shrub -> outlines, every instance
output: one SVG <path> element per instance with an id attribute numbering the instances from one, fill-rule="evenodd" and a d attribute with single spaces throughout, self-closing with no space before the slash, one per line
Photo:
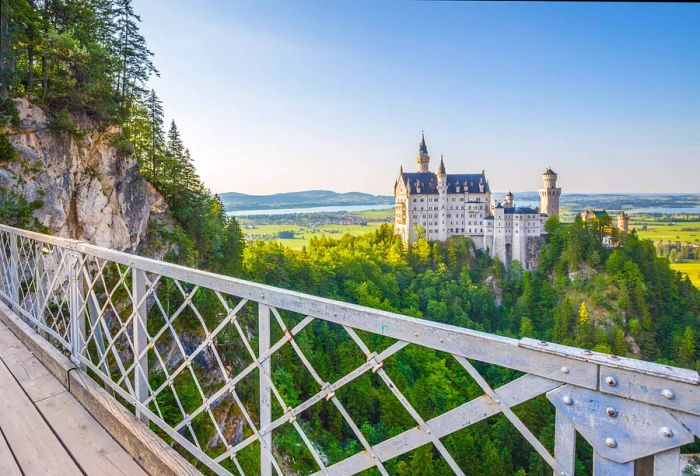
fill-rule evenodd
<path id="1" fill-rule="evenodd" d="M 78 128 L 71 116 L 65 109 L 53 114 L 49 122 L 48 127 L 50 131 L 56 134 L 68 134 L 75 138 L 80 139 L 85 135 Z"/>
<path id="2" fill-rule="evenodd" d="M 7 162 L 15 160 L 18 156 L 18 152 L 10 142 L 8 136 L 4 133 L 0 133 L 0 162 Z"/>
<path id="3" fill-rule="evenodd" d="M 14 102 L 11 98 L 7 97 L 8 98 L 0 98 L 0 126 L 4 126 L 8 125 L 19 126 L 20 124 L 20 120 L 19 113 Z"/>

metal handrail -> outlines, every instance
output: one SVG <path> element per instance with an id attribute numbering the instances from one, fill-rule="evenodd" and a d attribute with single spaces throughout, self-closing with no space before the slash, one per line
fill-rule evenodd
<path id="1" fill-rule="evenodd" d="M 576 430 L 593 446 L 595 473 L 633 474 L 635 460 L 654 454 L 659 469 L 677 466 L 678 449 L 700 433 L 700 378 L 695 371 L 524 338 L 519 340 L 291 291 L 104 248 L 83 242 L 0 225 L 0 297 L 18 314 L 69 354 L 74 362 L 93 372 L 146 422 L 151 422 L 216 474 L 231 474 L 223 461 L 229 461 L 243 474 L 235 455 L 255 442 L 259 442 L 262 474 L 284 471 L 272 443 L 271 433 L 284 425 L 293 425 L 323 474 L 351 474 L 373 467 L 387 475 L 383 462 L 426 444 L 432 444 L 457 475 L 463 471 L 439 439 L 490 415 L 502 413 L 558 474 L 572 474 Z M 384 362 L 411 344 L 451 354 L 486 394 L 425 422 L 382 368 Z M 415 421 L 415 428 L 371 446 L 334 392 L 366 372 L 376 372 Z M 335 382 L 324 382 L 297 344 L 294 337 L 316 319 L 342 327 L 366 357 L 366 362 Z M 327 465 L 296 417 L 323 399 L 332 401 L 365 450 L 332 465 Z M 270 356 L 289 345 L 319 386 L 318 392 L 294 408 L 288 407 L 274 383 Z M 554 456 L 548 451 L 510 408 L 545 393 L 557 410 Z M 227 369 L 216 342 L 223 329 L 235 327 L 251 363 L 235 376 Z M 212 409 L 226 398 L 232 401 L 245 418 L 252 434 L 238 442 L 228 441 Z M 495 390 L 481 376 L 470 360 L 509 368 L 526 374 Z M 256 420 L 241 401 L 235 387 L 247 376 L 258 373 L 260 414 Z M 206 291 L 217 297 L 223 313 L 216 326 L 210 330 L 194 301 L 197 293 Z M 175 320 L 185 311 L 196 317 L 200 342 L 189 351 L 182 343 Z M 210 419 L 222 447 L 214 451 L 201 445 L 193 421 L 199 417 Z M 188 412 L 177 393 L 176 379 L 185 376 L 194 382 L 202 403 Z M 256 353 L 237 317 L 252 306 L 257 307 L 259 349 Z M 194 360 L 205 353 L 213 357 L 211 373 L 220 373 L 217 389 L 208 389 L 200 380 Z M 159 408 L 159 398 L 172 394 L 182 418 L 176 423 L 167 423 Z M 356 331 L 381 335 L 395 342 L 379 354 L 368 347 Z M 177 309 L 167 309 L 158 294 L 167 283 L 181 301 Z M 177 368 L 171 368 L 161 355 L 165 341 L 179 355 Z M 289 329 L 279 311 L 304 317 Z M 284 337 L 271 343 L 271 322 L 278 323 Z M 273 421 L 272 397 L 285 411 Z M 647 418 L 617 418 L 632 411 Z M 159 316 L 155 331 L 149 312 Z"/>

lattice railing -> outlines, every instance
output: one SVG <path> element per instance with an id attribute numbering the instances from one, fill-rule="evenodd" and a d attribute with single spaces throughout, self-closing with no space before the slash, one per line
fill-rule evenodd
<path id="1" fill-rule="evenodd" d="M 98 380 L 145 423 L 214 473 L 285 474 L 296 461 L 274 442 L 274 434 L 296 439 L 298 448 L 316 467 L 318 474 L 347 475 L 370 469 L 388 475 L 387 462 L 429 444 L 455 474 L 464 474 L 459 461 L 450 452 L 445 438 L 497 414 L 502 414 L 556 473 L 573 475 L 577 433 L 592 446 L 595 474 L 632 475 L 644 457 L 658 475 L 679 475 L 679 449 L 700 434 L 700 383 L 697 372 L 527 339 L 516 340 L 293 292 L 123 253 L 72 240 L 48 236 L 0 225 L 0 297 L 18 314 Z M 436 415 L 421 414 L 387 368 L 412 345 L 430 349 L 455 360 L 483 393 Z M 402 432 L 372 442 L 342 395 L 367 376 L 402 407 L 409 422 Z M 308 414 L 321 406 L 326 414 L 337 412 L 347 437 L 356 443 L 354 455 L 330 459 Z M 553 453 L 523 422 L 515 407 L 545 394 L 556 410 Z M 329 327 L 346 342 L 342 374 L 308 357 L 313 335 Z M 514 370 L 514 379 L 496 388 L 478 371 L 488 364 Z M 291 398 L 284 372 L 305 372 L 305 389 Z M 244 468 L 239 460 L 253 452 L 259 467 Z M 272 359 L 295 363 L 292 369 L 280 369 Z"/>

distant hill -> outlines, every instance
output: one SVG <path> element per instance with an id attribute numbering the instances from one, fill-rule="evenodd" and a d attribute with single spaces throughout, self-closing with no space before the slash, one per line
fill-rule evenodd
<path id="1" fill-rule="evenodd" d="M 390 196 L 375 195 L 359 192 L 338 193 L 326 190 L 311 190 L 307 191 L 280 193 L 269 195 L 251 195 L 234 192 L 221 193 L 219 196 L 223 202 L 227 211 L 291 208 L 303 208 L 329 206 L 376 205 L 393 204 L 394 198 Z"/>

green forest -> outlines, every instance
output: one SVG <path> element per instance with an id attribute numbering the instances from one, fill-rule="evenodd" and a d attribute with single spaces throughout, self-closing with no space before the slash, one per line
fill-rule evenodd
<path id="1" fill-rule="evenodd" d="M 668 258 L 659 257 L 653 243 L 631 234 L 615 236 L 615 249 L 602 246 L 603 223 L 577 221 L 564 225 L 553 217 L 546 223 L 547 237 L 538 271 L 526 271 L 515 261 L 508 268 L 479 250 L 466 238 L 452 238 L 443 243 L 420 241 L 405 247 L 388 224 L 360 237 L 315 238 L 302 250 L 292 250 L 271 242 L 244 243 L 238 223 L 225 215 L 223 204 L 201 181 L 174 120 L 166 125 L 162 103 L 155 92 L 147 87 L 149 77 L 157 73 L 130 0 L 0 0 L 0 120 L 4 126 L 18 122 L 12 98 L 25 96 L 51 113 L 51 131 L 79 138 L 89 129 L 107 130 L 114 125 L 113 144 L 122 155 L 137 158 L 143 174 L 164 196 L 176 226 L 154 222 L 141 253 L 165 246 L 170 261 L 259 282 L 435 321 L 515 337 L 527 336 L 595 350 L 699 369 L 700 291 L 678 273 L 670 269 Z M 386 362 L 385 369 L 421 415 L 427 419 L 484 393 L 452 357 L 411 345 Z M 444 444 L 468 475 L 544 475 L 552 472 L 504 417 L 496 416 L 444 438 Z M 375 375 L 364 376 L 338 396 L 372 445 L 415 425 Z M 341 375 L 355 367 L 361 357 L 342 329 L 315 321 L 300 343 L 310 361 L 329 375 Z M 316 404 L 299 419 L 331 463 L 362 450 L 332 406 Z M 281 352 L 274 362 L 273 377 L 288 405 L 295 406 L 317 391 L 315 383 L 299 370 L 291 352 Z M 453 474 L 434 448 L 428 445 L 386 464 L 392 475 Z M 304 474 L 315 470 L 317 466 L 288 424 L 275 433 L 275 448 L 287 468 Z M 553 441 L 554 408 L 542 397 L 517 407 L 516 412 L 551 451 Z M 5 190 L 0 216 L 29 226 L 32 206 Z M 516 372 L 481 364 L 479 369 L 494 387 L 515 379 Z M 581 442 L 577 474 L 591 474 L 590 449 Z M 237 459 L 248 475 L 257 473 L 258 455 L 243 453 Z M 200 396 L 184 383 L 180 394 L 192 398 L 186 406 L 194 409 L 201 404 Z M 183 332 L 197 333 L 194 316 L 187 314 L 177 322 Z M 5 158 L 14 153 L 4 132 L 0 136 L 0 154 Z M 174 402 L 163 396 L 159 403 L 178 421 Z M 231 363 L 241 345 L 222 341 Z M 380 337 L 363 336 L 370 349 L 386 345 Z M 246 401 L 253 401 L 254 385 L 240 389 Z M 213 306 L 202 297 L 197 307 Z M 204 433 L 213 431 L 205 425 L 198 429 Z"/>

